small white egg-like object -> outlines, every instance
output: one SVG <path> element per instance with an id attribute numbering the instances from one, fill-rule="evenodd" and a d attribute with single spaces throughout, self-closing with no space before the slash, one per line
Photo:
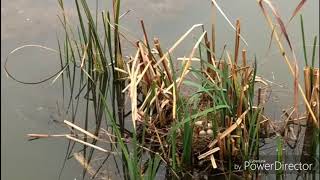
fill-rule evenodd
<path id="1" fill-rule="evenodd" d="M 208 128 L 212 128 L 212 123 L 208 123 Z"/>
<path id="2" fill-rule="evenodd" d="M 203 130 L 202 129 L 199 133 L 200 136 L 202 136 L 206 135 L 206 132 Z"/>
<path id="3" fill-rule="evenodd" d="M 213 130 L 212 129 L 208 129 L 207 132 L 208 135 L 212 135 L 213 134 Z"/>

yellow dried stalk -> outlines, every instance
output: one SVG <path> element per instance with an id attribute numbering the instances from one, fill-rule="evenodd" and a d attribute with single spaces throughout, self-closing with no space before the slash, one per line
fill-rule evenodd
<path id="1" fill-rule="evenodd" d="M 99 138 L 91 133 L 87 131 L 72 123 L 66 120 L 64 120 L 64 123 L 69 126 L 85 134 L 94 139 L 100 140 L 99 139 Z"/>
<path id="2" fill-rule="evenodd" d="M 85 145 L 93 148 L 97 150 L 101 151 L 105 153 L 110 153 L 114 154 L 114 152 L 109 151 L 100 147 L 89 143 L 82 140 L 76 138 L 69 135 L 64 136 L 66 137 L 66 138 L 71 140 Z"/>
<path id="3" fill-rule="evenodd" d="M 179 81 L 177 86 L 178 86 L 177 88 L 179 89 L 180 88 L 183 81 L 185 77 L 188 73 L 190 71 L 189 68 L 191 64 L 191 60 L 195 53 L 199 45 L 207 32 L 205 31 L 199 38 L 195 45 L 194 46 L 191 53 L 189 57 L 189 59 L 186 64 L 183 70 Z"/>
<path id="4" fill-rule="evenodd" d="M 311 81 L 311 76 L 312 76 L 311 72 L 312 72 L 310 67 L 305 67 L 304 70 L 304 74 L 305 90 L 306 97 L 309 101 L 311 97 L 312 86 Z"/>
<path id="5" fill-rule="evenodd" d="M 160 59 L 155 65 L 155 66 L 159 66 L 160 62 L 161 64 L 162 62 L 165 58 L 169 58 L 167 56 L 172 53 L 177 46 L 191 33 L 194 29 L 198 27 L 203 26 L 203 24 L 196 24 L 192 26 L 185 34 L 180 37 L 168 51 L 168 53 L 167 51 L 161 59 L 160 57 Z"/>
<path id="6" fill-rule="evenodd" d="M 211 155 L 210 158 L 213 169 L 216 169 L 217 167 L 217 165 L 215 161 L 214 155 Z"/>
<path id="7" fill-rule="evenodd" d="M 199 156 L 198 157 L 199 160 L 203 159 L 208 156 L 220 150 L 220 148 L 218 147 L 216 147 L 211 150 Z"/>
<path id="8" fill-rule="evenodd" d="M 64 137 L 67 135 L 65 134 L 50 134 L 52 135 L 48 134 L 27 134 L 28 137 L 33 138 L 43 138 L 58 137 Z"/>

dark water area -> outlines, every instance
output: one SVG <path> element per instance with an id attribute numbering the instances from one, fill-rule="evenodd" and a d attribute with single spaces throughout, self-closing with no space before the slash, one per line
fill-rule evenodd
<path id="1" fill-rule="evenodd" d="M 7 77 L 3 69 L 4 62 L 9 52 L 20 46 L 28 44 L 37 44 L 57 49 L 57 37 L 62 35 L 60 24 L 57 16 L 59 12 L 57 0 L 18 0 L 14 1 L 2 0 L 1 17 L 2 22 L 1 29 L 1 143 L 1 179 L 13 180 L 17 179 L 50 180 L 57 179 L 63 163 L 67 143 L 66 139 L 57 139 L 29 141 L 26 134 L 31 133 L 63 133 L 67 129 L 54 123 L 54 119 L 62 120 L 69 117 L 58 111 L 62 108 L 61 83 L 51 84 L 51 81 L 36 86 L 20 84 Z M 239 18 L 241 23 L 241 33 L 248 43 L 248 47 L 242 46 L 248 50 L 249 57 L 257 56 L 258 68 L 258 75 L 273 82 L 271 96 L 265 108 L 267 115 L 276 121 L 281 121 L 282 110 L 291 107 L 293 103 L 293 79 L 275 44 L 268 48 L 271 32 L 256 1 L 252 0 L 225 0 L 218 3 L 233 23 Z M 211 4 L 209 0 L 194 1 L 190 0 L 165 0 L 161 1 L 149 0 L 123 0 L 121 12 L 131 11 L 121 20 L 122 24 L 130 33 L 133 37 L 142 38 L 142 32 L 139 21 L 143 19 L 150 37 L 159 37 L 163 47 L 169 48 L 174 42 L 194 24 L 204 23 L 209 32 L 211 17 Z M 11 56 L 8 68 L 18 79 L 26 81 L 40 80 L 56 72 L 60 66 L 57 54 L 35 48 L 26 48 Z M 311 49 L 313 41 L 313 36 L 319 34 L 319 0 L 309 0 L 301 11 L 304 17 L 307 46 Z M 217 52 L 221 52 L 223 45 L 227 43 L 227 49 L 233 52 L 234 31 L 219 13 L 217 13 L 217 39 L 216 43 Z M 299 19 L 297 16 L 287 27 L 290 38 L 298 60 L 299 68 L 304 65 L 302 50 L 301 36 Z M 299 0 L 274 0 L 273 2 L 279 10 L 284 22 L 288 21 Z M 68 161 L 61 179 L 81 179 L 81 166 L 74 160 Z M 193 46 L 194 39 L 190 38 L 175 51 L 176 58 L 189 54 Z M 66 9 L 70 17 L 76 17 L 74 1 L 66 1 Z M 266 155 L 274 153 L 275 149 L 271 143 L 275 141 L 270 139 L 270 147 L 265 150 Z M 101 7 L 107 3 L 103 1 Z M 94 0 L 91 7 L 94 7 Z"/>

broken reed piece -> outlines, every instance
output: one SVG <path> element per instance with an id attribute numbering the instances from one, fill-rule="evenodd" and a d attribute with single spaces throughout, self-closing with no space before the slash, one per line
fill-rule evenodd
<path id="1" fill-rule="evenodd" d="M 152 59 L 151 47 L 150 47 L 148 38 L 144 24 L 144 22 L 145 21 L 141 20 L 140 21 L 142 28 L 144 36 L 144 40 L 148 50 L 148 59 L 152 61 L 153 57 Z M 154 64 L 155 62 L 153 61 L 152 63 Z"/>
<path id="2" fill-rule="evenodd" d="M 66 120 L 62 121 L 67 125 L 75 129 L 76 129 L 81 132 L 85 134 L 94 139 L 97 139 L 98 141 L 99 138 L 91 133 L 87 131 L 72 123 Z"/>
<path id="3" fill-rule="evenodd" d="M 161 48 L 159 39 L 158 38 L 154 38 L 154 43 L 155 47 L 157 50 L 159 54 L 160 58 L 164 58 L 164 61 L 163 59 L 162 64 L 167 75 L 170 82 L 171 83 L 173 82 L 170 70 L 168 63 L 169 61 L 166 56 L 165 57 Z"/>
<path id="4" fill-rule="evenodd" d="M 67 134 L 51 134 L 53 135 L 47 134 L 27 134 L 27 136 L 31 139 L 29 140 L 33 140 L 43 138 L 60 137 L 66 137 Z"/>
<path id="5" fill-rule="evenodd" d="M 219 147 L 215 147 L 215 148 L 199 156 L 198 157 L 199 160 L 203 159 L 208 156 L 220 150 L 220 148 Z"/>
<path id="6" fill-rule="evenodd" d="M 114 153 L 105 149 L 90 143 L 84 141 L 76 138 L 69 135 L 65 135 L 66 138 L 73 141 L 80 143 L 93 148 L 97 150 L 101 151 L 105 153 L 110 153 L 114 154 Z"/>
<path id="7" fill-rule="evenodd" d="M 238 63 L 238 57 L 240 42 L 240 22 L 238 18 L 236 21 L 236 31 L 235 46 L 235 51 L 234 58 L 235 64 L 237 67 Z"/>
<path id="8" fill-rule="evenodd" d="M 211 155 L 210 158 L 213 169 L 216 169 L 217 167 L 217 165 L 215 161 L 214 155 Z"/>

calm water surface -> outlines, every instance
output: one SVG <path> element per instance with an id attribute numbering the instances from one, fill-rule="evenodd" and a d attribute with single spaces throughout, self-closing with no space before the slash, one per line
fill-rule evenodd
<path id="1" fill-rule="evenodd" d="M 52 120 L 65 118 L 63 114 L 59 114 L 58 110 L 61 106 L 61 88 L 59 84 L 50 85 L 50 82 L 33 86 L 19 84 L 6 77 L 2 68 L 1 75 L 1 144 L 1 166 L 2 170 L 1 179 L 7 180 L 30 179 L 36 180 L 51 179 L 57 179 L 63 160 L 66 149 L 66 141 L 61 139 L 27 141 L 26 133 L 57 133 L 66 132 L 64 128 L 55 124 Z M 293 92 L 287 89 L 292 89 L 292 80 L 287 67 L 274 45 L 268 52 L 268 44 L 270 37 L 270 31 L 260 10 L 255 0 L 226 0 L 218 2 L 233 23 L 238 17 L 241 21 L 241 31 L 248 43 L 248 50 L 250 57 L 257 54 L 259 74 L 285 87 L 284 88 L 274 87 L 274 91 L 267 107 L 269 115 L 275 119 L 280 119 L 281 109 L 289 107 L 292 102 L 291 96 Z M 204 0 L 195 1 L 189 0 L 165 0 L 161 1 L 151 0 L 123 0 L 122 12 L 131 9 L 130 13 L 122 19 L 123 25 L 137 37 L 141 38 L 141 29 L 138 21 L 143 18 L 150 37 L 156 36 L 160 38 L 163 47 L 168 47 L 173 44 L 178 37 L 194 24 L 202 23 L 208 25 L 210 21 L 210 0 Z M 58 6 L 56 0 L 17 0 L 13 1 L 3 0 L 1 11 L 2 24 L 1 29 L 1 69 L 6 57 L 11 50 L 25 44 L 38 44 L 57 49 L 56 33 L 61 34 L 57 16 L 58 12 Z M 9 67 L 16 77 L 24 81 L 39 80 L 56 71 L 59 66 L 58 58 L 56 54 L 36 49 L 29 48 L 21 51 L 11 57 Z M 307 45 L 312 44 L 314 34 L 319 34 L 319 0 L 309 0 L 302 10 L 304 16 Z M 217 19 L 217 47 L 219 52 L 225 44 L 229 45 L 229 51 L 233 51 L 234 32 L 219 13 Z M 303 65 L 301 46 L 301 38 L 298 18 L 295 18 L 287 27 L 299 61 L 299 66 Z M 299 0 L 274 0 L 284 21 L 287 22 Z M 68 163 L 61 179 L 79 179 L 81 174 L 80 167 L 76 161 L 72 160 Z M 177 56 L 191 51 L 193 38 L 187 44 L 177 49 Z M 66 1 L 67 11 L 70 16 L 75 16 L 73 1 Z"/>

